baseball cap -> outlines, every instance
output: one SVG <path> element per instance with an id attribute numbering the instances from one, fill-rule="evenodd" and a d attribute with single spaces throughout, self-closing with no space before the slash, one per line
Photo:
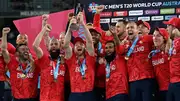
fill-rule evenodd
<path id="1" fill-rule="evenodd" d="M 151 28 L 149 23 L 141 20 L 139 20 L 135 23 L 139 26 L 141 24 L 142 24 L 150 30 Z"/>
<path id="2" fill-rule="evenodd" d="M 172 25 L 177 28 L 180 28 L 180 19 L 178 18 L 172 18 L 168 21 L 163 21 L 164 24 L 168 25 Z"/>
<path id="3" fill-rule="evenodd" d="M 101 28 L 97 27 L 90 27 L 89 30 L 90 32 L 94 31 L 101 35 L 102 31 Z"/>
<path id="4" fill-rule="evenodd" d="M 157 32 L 158 30 L 159 32 L 165 39 L 166 40 L 168 40 L 169 36 L 169 35 L 166 29 L 164 28 L 156 28 Z"/>
<path id="5" fill-rule="evenodd" d="M 76 37 L 73 42 L 73 44 L 76 44 L 76 42 L 83 42 L 81 43 L 85 44 L 85 41 L 80 37 Z"/>

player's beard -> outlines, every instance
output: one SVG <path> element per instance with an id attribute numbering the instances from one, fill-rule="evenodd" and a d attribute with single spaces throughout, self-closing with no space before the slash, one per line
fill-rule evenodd
<path id="1" fill-rule="evenodd" d="M 105 58 L 108 63 L 109 63 L 114 60 L 116 56 L 116 52 L 114 52 L 110 55 L 106 55 Z"/>
<path id="2" fill-rule="evenodd" d="M 49 51 L 50 55 L 53 60 L 58 58 L 58 57 L 60 54 L 60 49 L 56 49 L 55 53 L 54 51 L 53 53 L 52 50 Z"/>

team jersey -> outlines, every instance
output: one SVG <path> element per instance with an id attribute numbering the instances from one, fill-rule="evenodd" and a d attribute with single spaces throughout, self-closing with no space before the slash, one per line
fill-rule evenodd
<path id="1" fill-rule="evenodd" d="M 171 58 L 170 63 L 170 82 L 173 83 L 180 82 L 180 38 L 176 38 L 173 42 L 174 46 L 173 44 L 173 49 Z"/>
<path id="2" fill-rule="evenodd" d="M 78 59 L 76 57 L 75 53 L 73 53 L 72 57 L 66 60 L 66 63 L 68 67 L 70 78 L 71 92 L 78 93 L 88 92 L 93 90 L 94 86 L 95 70 L 95 66 L 96 60 L 95 56 L 90 56 L 86 51 L 85 56 L 85 60 L 83 59 L 78 61 Z M 84 65 L 85 71 L 85 76 L 83 77 L 81 73 L 81 71 L 82 65 L 78 64 L 80 63 L 78 62 L 83 63 L 84 60 L 85 62 L 85 67 Z"/>
<path id="3" fill-rule="evenodd" d="M 148 54 L 151 52 L 153 44 L 152 36 L 148 35 L 146 35 L 139 37 L 139 40 L 138 40 L 132 53 L 127 61 L 127 65 L 128 71 L 129 80 L 130 82 L 149 78 L 154 78 L 154 73 L 152 64 L 151 59 L 148 58 Z M 128 42 L 130 43 L 123 45 L 119 46 L 119 51 L 120 49 L 119 53 L 123 54 L 123 53 L 127 54 L 129 48 L 131 47 L 132 43 Z"/>
<path id="4" fill-rule="evenodd" d="M 13 98 L 14 96 L 17 99 L 23 99 L 32 98 L 36 98 L 37 94 L 37 90 L 38 78 L 39 70 L 35 67 L 34 67 L 35 65 L 33 64 L 29 65 L 26 63 L 20 65 L 20 64 L 16 56 L 14 55 L 10 55 L 10 61 L 7 65 L 8 68 L 10 73 L 10 81 Z M 27 69 L 25 68 L 30 68 L 27 72 L 26 76 L 25 74 L 24 76 L 23 70 Z"/>
<path id="5" fill-rule="evenodd" d="M 41 58 L 35 61 L 36 65 L 40 68 L 40 73 L 41 77 L 40 82 L 40 101 L 64 101 L 64 86 L 65 78 L 66 68 L 64 64 L 60 61 L 58 73 L 57 79 L 54 79 L 54 72 L 55 68 L 58 68 L 55 66 L 59 66 L 57 64 L 57 60 L 50 60 L 52 59 L 48 56 L 44 54 Z"/>
<path id="6" fill-rule="evenodd" d="M 152 57 L 152 64 L 154 67 L 155 76 L 159 86 L 159 90 L 161 91 L 168 90 L 168 88 L 170 80 L 170 76 L 169 65 L 168 54 L 162 51 L 157 53 L 153 56 Z"/>

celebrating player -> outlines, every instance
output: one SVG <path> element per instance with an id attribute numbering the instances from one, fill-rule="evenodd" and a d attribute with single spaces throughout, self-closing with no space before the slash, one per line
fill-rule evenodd
<path id="1" fill-rule="evenodd" d="M 77 16 L 77 18 L 76 20 L 74 16 L 70 21 L 70 25 L 65 36 L 65 41 L 64 45 L 65 53 L 66 63 L 68 66 L 70 77 L 71 89 L 71 93 L 69 99 L 69 101 L 95 101 L 95 98 L 93 92 L 94 85 L 95 67 L 95 60 L 93 43 L 91 34 L 90 33 L 83 20 L 83 16 L 81 11 Z M 70 47 L 71 34 L 73 30 L 71 26 L 72 24 L 73 23 L 77 21 L 84 29 L 84 34 L 86 38 L 86 42 L 81 38 L 80 37 L 76 37 L 74 41 L 74 47 L 72 51 L 72 49 L 71 45 Z"/>
<path id="2" fill-rule="evenodd" d="M 40 84 L 40 101 L 64 101 L 64 78 L 66 69 L 64 65 L 64 63 L 61 59 L 60 54 L 59 43 L 58 39 L 52 38 L 49 43 L 48 47 L 49 55 L 44 54 L 42 50 L 39 45 L 43 37 L 46 32 L 50 32 L 51 30 L 51 26 L 47 24 L 46 24 L 41 31 L 37 36 L 33 44 L 33 47 L 36 54 L 38 58 L 38 59 L 36 62 L 36 63 L 40 69 L 41 73 L 40 72 L 41 77 Z"/>
<path id="3" fill-rule="evenodd" d="M 37 89 L 38 75 L 38 71 L 34 64 L 34 60 L 31 55 L 27 46 L 27 44 L 18 44 L 16 48 L 16 55 L 12 54 L 14 55 L 9 54 L 8 50 L 7 49 L 7 35 L 10 31 L 10 28 L 3 28 L 2 34 L 3 32 L 2 43 L 2 51 L 5 63 L 6 63 L 8 68 L 11 75 L 10 76 L 10 81 L 12 92 L 13 98 L 14 96 L 14 101 L 35 101 L 35 99 L 37 95 Z"/>

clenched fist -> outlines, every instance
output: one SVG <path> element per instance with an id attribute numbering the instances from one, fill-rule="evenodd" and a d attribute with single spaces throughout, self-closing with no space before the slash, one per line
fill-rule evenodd
<path id="1" fill-rule="evenodd" d="M 49 15 L 47 14 L 43 14 L 42 16 L 42 20 L 45 21 L 47 21 L 49 17 Z"/>
<path id="2" fill-rule="evenodd" d="M 51 25 L 47 24 L 44 26 L 46 31 L 50 32 L 52 29 Z"/>
<path id="3" fill-rule="evenodd" d="M 4 29 L 3 27 L 2 33 L 4 34 L 8 34 L 10 32 L 10 28 L 9 27 L 5 27 Z"/>
<path id="4" fill-rule="evenodd" d="M 77 19 L 78 23 L 82 24 L 83 23 L 84 23 L 83 13 L 81 12 L 79 12 L 77 16 Z"/>
<path id="5" fill-rule="evenodd" d="M 101 6 L 97 6 L 96 9 L 96 13 L 99 13 L 103 11 L 105 7 L 104 5 L 99 5 Z"/>

